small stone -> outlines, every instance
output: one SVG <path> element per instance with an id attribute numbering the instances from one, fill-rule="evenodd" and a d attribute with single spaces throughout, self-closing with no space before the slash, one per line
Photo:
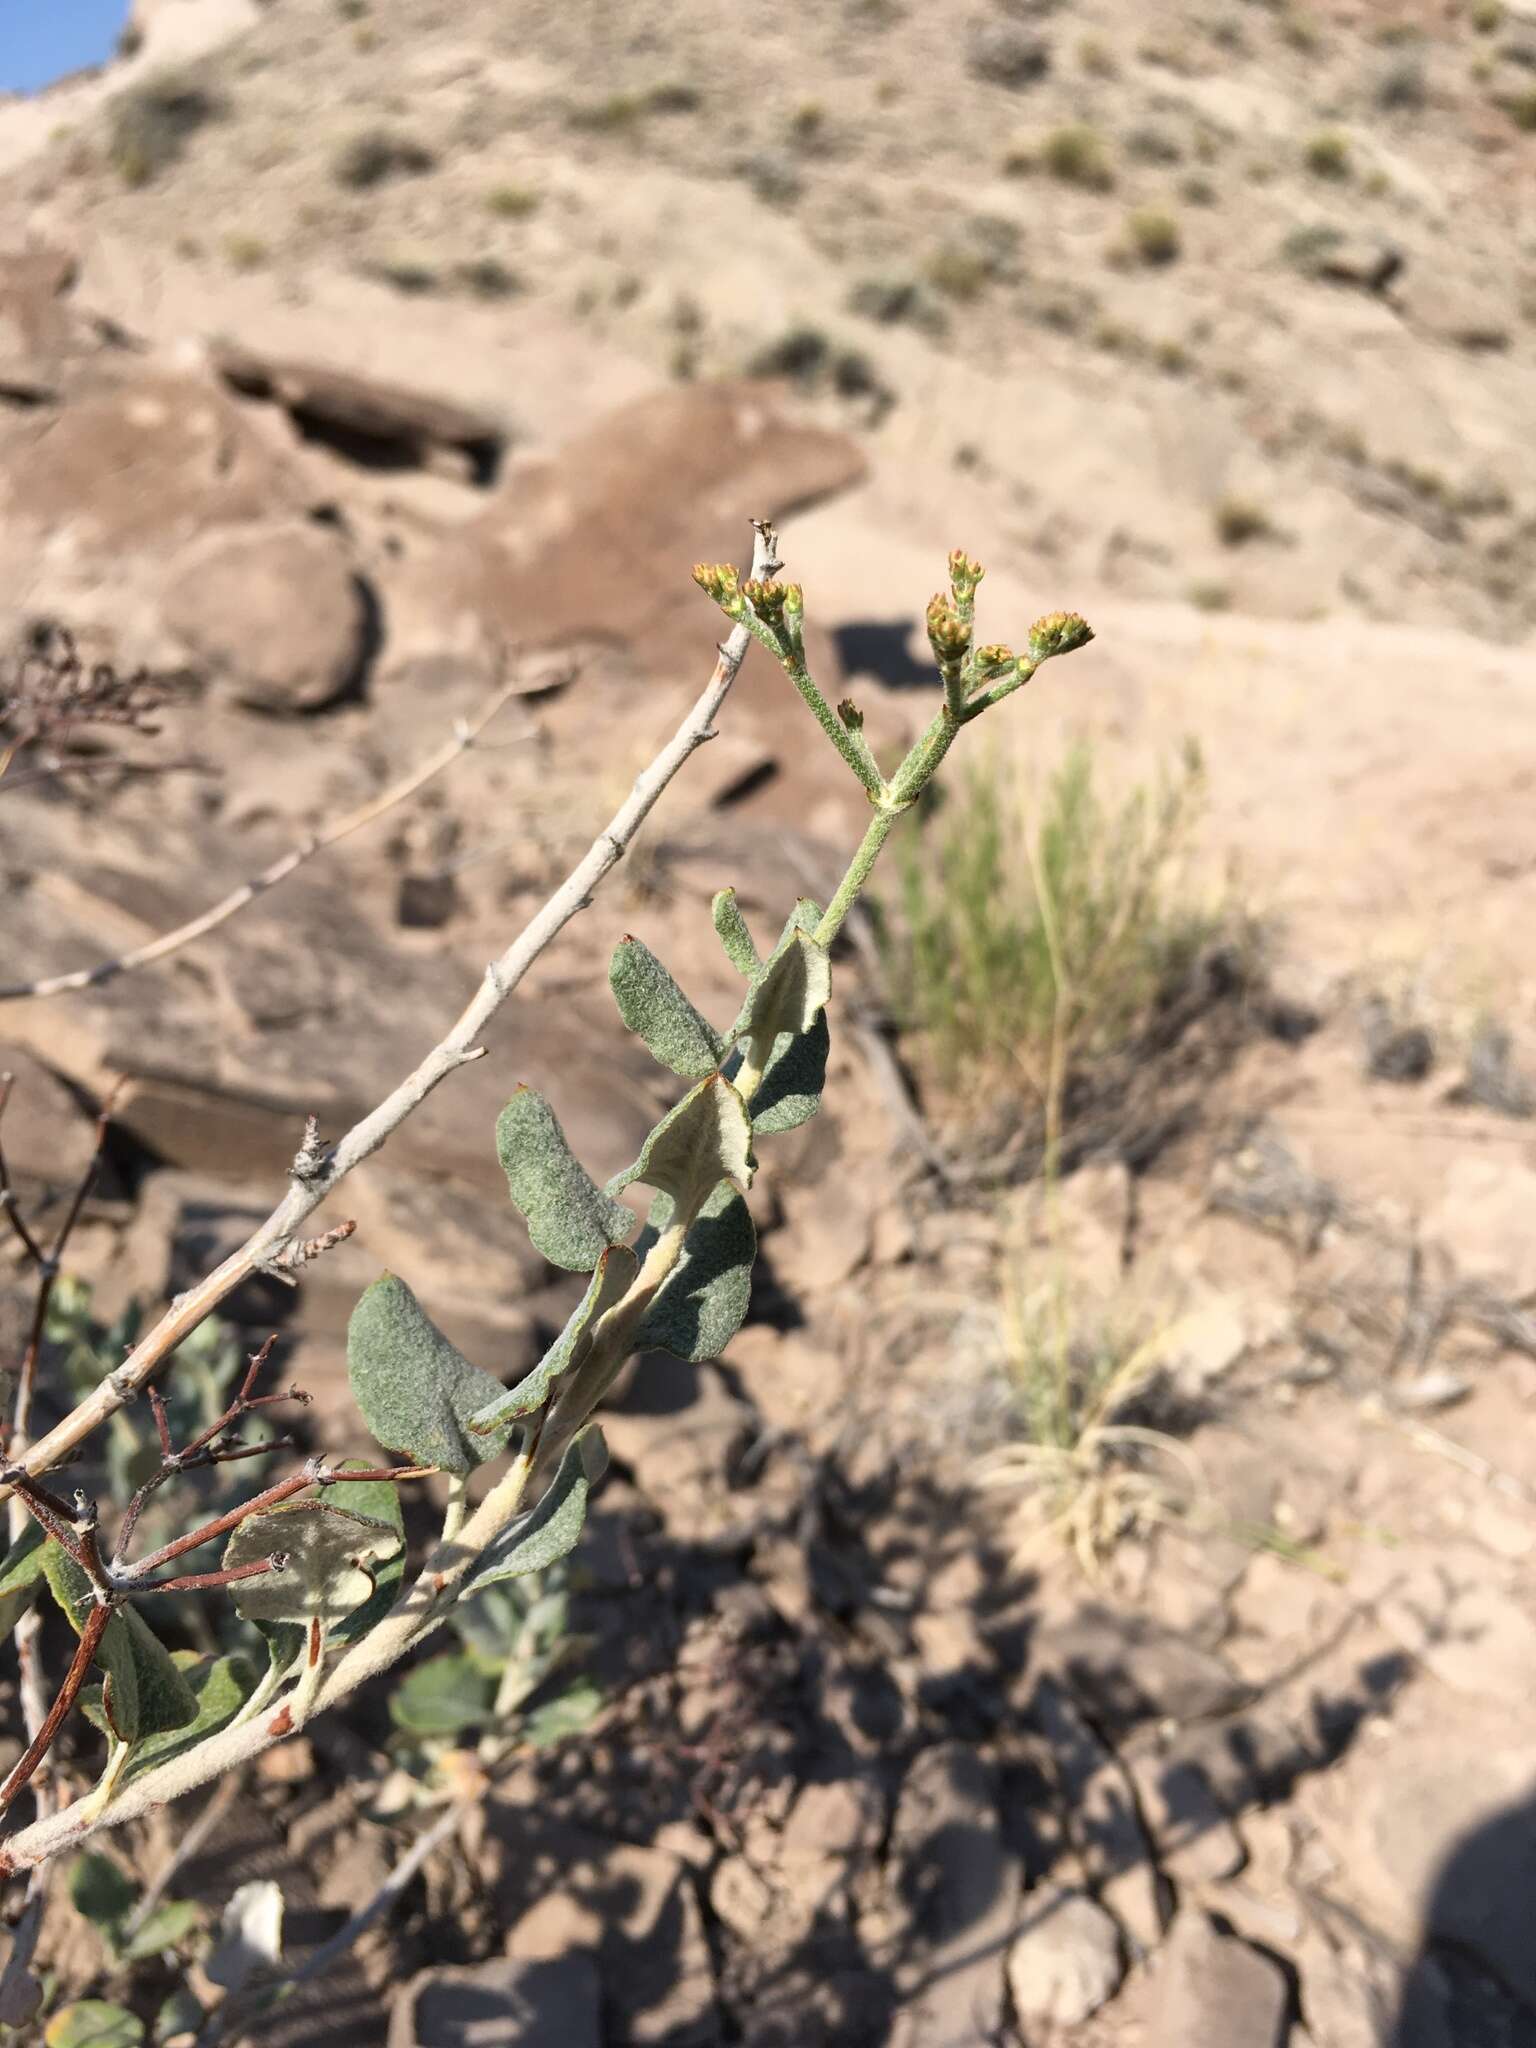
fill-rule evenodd
<path id="1" fill-rule="evenodd" d="M 1289 2000 L 1288 1982 L 1277 1964 L 1242 1941 L 1220 1934 L 1205 1913 L 1188 1907 L 1175 1920 L 1160 1965 L 1156 2015 L 1148 2037 L 1148 2048 L 1279 2048 L 1285 2037 Z"/>
<path id="2" fill-rule="evenodd" d="M 1044 1885 L 1026 1895 L 1024 1925 L 1011 1946 L 1008 1959 L 1008 1977 L 1016 2012 L 1023 2020 L 1075 2025 L 1088 2018 L 1112 1997 L 1124 1975 L 1120 1933 L 1111 1915 L 1085 1892 Z"/>

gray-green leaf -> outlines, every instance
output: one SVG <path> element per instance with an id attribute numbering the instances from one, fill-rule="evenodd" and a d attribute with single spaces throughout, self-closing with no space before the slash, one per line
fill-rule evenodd
<path id="1" fill-rule="evenodd" d="M 76 2002 L 57 2011 L 47 2024 L 43 2037 L 45 2048 L 142 2048 L 144 2033 L 142 2022 L 130 2012 L 110 2002 L 91 1999 Z"/>
<path id="2" fill-rule="evenodd" d="M 497 1147 L 513 1201 L 526 1219 L 533 1245 L 552 1263 L 571 1271 L 591 1271 L 605 1246 L 622 1242 L 633 1234 L 635 1219 L 630 1209 L 599 1189 L 576 1160 L 549 1105 L 534 1090 L 521 1086 L 503 1110 L 497 1124 Z"/>
<path id="3" fill-rule="evenodd" d="M 381 1444 L 420 1463 L 461 1475 L 500 1449 L 498 1437 L 470 1434 L 469 1421 L 503 1393 L 499 1381 L 468 1362 L 428 1318 L 409 1286 L 388 1273 L 366 1290 L 353 1312 L 348 1329 L 348 1371 L 354 1398 L 368 1428 Z"/>
<path id="4" fill-rule="evenodd" d="M 139 1889 L 112 1859 L 98 1852 L 85 1851 L 74 1861 L 69 1878 L 70 1899 L 75 1909 L 111 1941 L 138 1901 Z"/>
<path id="5" fill-rule="evenodd" d="M 398 1486 L 387 1480 L 340 1482 L 320 1488 L 316 1499 L 382 1523 L 395 1531 L 401 1541 L 398 1550 L 376 1566 L 376 1585 L 370 1598 L 331 1630 L 331 1642 L 342 1646 L 365 1636 L 393 1605 L 405 1570 L 404 1523 Z M 350 1460 L 341 1469 L 360 1466 L 361 1461 Z"/>
<path id="6" fill-rule="evenodd" d="M 182 1725 L 149 1736 L 137 1745 L 120 1781 L 124 1785 L 197 1744 L 228 1724 L 253 1689 L 254 1675 L 244 1655 L 201 1656 L 192 1651 L 171 1652 L 173 1662 L 195 1698 L 194 1718 Z M 91 1689 L 95 1696 L 82 1694 L 82 1709 L 95 1726 L 107 1726 L 99 1689 Z M 295 1632 L 302 1643 L 302 1631 Z"/>
<path id="7" fill-rule="evenodd" d="M 411 1669 L 390 1693 L 389 1712 L 396 1725 L 419 1737 L 451 1737 L 464 1730 L 483 1727 L 490 1721 L 497 1681 L 464 1652 L 448 1652 L 434 1657 Z"/>
<path id="8" fill-rule="evenodd" d="M 43 1568 L 44 1533 L 35 1521 L 29 1521 L 0 1562 L 0 1637 L 7 1636 L 30 1606 Z"/>
<path id="9" fill-rule="evenodd" d="M 671 1197 L 682 1212 L 694 1210 L 724 1178 L 743 1191 L 750 1183 L 755 1164 L 751 1147 L 751 1126 L 745 1105 L 735 1088 L 716 1074 L 695 1087 L 648 1135 L 637 1162 L 609 1186 L 614 1189 L 638 1180 Z"/>
<path id="10" fill-rule="evenodd" d="M 498 1582 L 546 1569 L 574 1549 L 583 1527 L 590 1490 L 605 1470 L 608 1456 L 599 1429 L 588 1425 L 568 1445 L 554 1481 L 534 1509 L 514 1523 L 487 1548 L 480 1563 L 466 1583 L 466 1594 Z"/>
<path id="11" fill-rule="evenodd" d="M 635 1254 L 622 1246 L 609 1247 L 601 1256 L 585 1294 L 563 1330 L 533 1371 L 469 1421 L 472 1433 L 493 1430 L 532 1413 L 544 1405 L 556 1380 L 580 1363 L 590 1348 L 590 1334 L 598 1319 L 626 1293 L 639 1267 Z"/>
<path id="12" fill-rule="evenodd" d="M 820 1108 L 830 1048 L 830 1029 L 824 1010 L 807 1031 L 776 1042 L 750 1104 L 754 1134 L 779 1134 L 795 1128 L 816 1114 Z"/>
<path id="13" fill-rule="evenodd" d="M 168 1900 L 156 1907 L 127 1941 L 122 1950 L 124 1961 L 133 1962 L 155 1956 L 175 1947 L 198 1929 L 201 1922 L 200 1908 L 191 1901 Z"/>
<path id="14" fill-rule="evenodd" d="M 712 900 L 712 917 L 715 929 L 729 960 L 741 973 L 750 976 L 760 964 L 756 947 L 739 906 L 734 888 L 727 888 L 718 892 Z"/>
<path id="15" fill-rule="evenodd" d="M 721 1183 L 706 1201 L 686 1235 L 680 1258 L 651 1301 L 633 1340 L 636 1349 L 659 1349 L 695 1363 L 717 1358 L 744 1321 L 750 1299 L 751 1275 L 756 1253 L 755 1232 L 746 1202 L 729 1183 Z M 671 1215 L 670 1199 L 662 1196 L 653 1207 L 648 1229 L 663 1230 Z"/>
<path id="16" fill-rule="evenodd" d="M 716 1069 L 724 1046 L 719 1035 L 694 1006 L 659 959 L 640 941 L 626 934 L 614 950 L 608 976 L 622 1018 L 627 1028 L 639 1037 L 657 1060 L 681 1076 L 698 1080 Z"/>
<path id="17" fill-rule="evenodd" d="M 185 1725 L 196 1717 L 197 1701 L 174 1660 L 135 1609 L 126 1606 L 111 1615 L 93 1660 L 104 1670 L 103 1705 L 112 1734 L 120 1741 L 132 1742 Z M 44 1549 L 43 1571 L 55 1598 L 79 1635 L 96 1602 L 87 1575 L 52 1538 Z"/>
<path id="18" fill-rule="evenodd" d="M 317 1619 L 325 1626 L 340 1622 L 372 1596 L 376 1582 L 375 1563 L 393 1555 L 402 1540 L 395 1528 L 318 1500 L 286 1501 L 250 1517 L 234 1531 L 224 1552 L 223 1566 L 232 1569 L 278 1552 L 287 1555 L 287 1569 L 237 1583 L 232 1590 L 236 1608 L 245 1619 L 264 1622 L 305 1622 Z"/>
<path id="19" fill-rule="evenodd" d="M 776 1040 L 808 1032 L 830 997 L 830 957 L 826 948 L 815 944 L 801 929 L 792 928 L 749 987 L 746 999 L 731 1033 L 732 1041 L 745 1041 L 746 1059 L 761 1072 L 766 1068 Z"/>
<path id="20" fill-rule="evenodd" d="M 523 1741 L 533 1748 L 548 1747 L 584 1730 L 601 1710 L 605 1702 L 603 1692 L 588 1680 L 580 1679 L 526 1715 L 520 1731 Z"/>

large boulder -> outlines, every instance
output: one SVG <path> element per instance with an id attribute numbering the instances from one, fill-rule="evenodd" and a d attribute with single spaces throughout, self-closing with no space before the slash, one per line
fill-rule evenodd
<path id="1" fill-rule="evenodd" d="M 512 468 L 483 514 L 407 556 L 387 592 L 392 633 L 385 673 L 406 681 L 429 679 L 444 657 L 489 669 L 502 647 L 614 641 L 655 678 L 697 675 L 702 603 L 686 572 L 696 559 L 744 559 L 750 539 L 747 516 L 779 518 L 850 486 L 863 476 L 864 460 L 851 438 L 786 418 L 777 387 L 750 381 L 667 388 L 625 407 L 562 446 L 551 460 Z"/>
<path id="2" fill-rule="evenodd" d="M 226 683 L 240 702 L 268 710 L 310 710 L 331 702 L 359 678 L 369 655 L 372 637 L 370 608 L 344 543 L 332 528 L 292 519 L 278 523 L 219 528 L 193 541 L 175 557 L 161 595 L 161 621 L 213 681 Z"/>
<path id="3" fill-rule="evenodd" d="M 137 368 L 127 376 L 85 382 L 61 409 L 28 413 L 0 443 L 0 624 L 6 611 L 65 618 L 74 628 L 104 626 L 127 661 L 163 659 L 155 599 L 164 565 L 191 542 L 213 532 L 302 511 L 303 497 L 294 475 L 229 398 L 205 377 Z"/>

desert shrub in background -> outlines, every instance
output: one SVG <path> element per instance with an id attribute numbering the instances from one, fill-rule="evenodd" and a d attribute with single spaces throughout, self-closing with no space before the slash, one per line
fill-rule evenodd
<path id="1" fill-rule="evenodd" d="M 693 575 L 731 625 L 704 695 L 572 874 L 495 964 L 455 1025 L 399 1088 L 332 1146 L 310 1122 L 273 1216 L 122 1353 L 131 1332 L 97 1330 L 86 1297 L 60 1283 L 70 1232 L 91 1183 L 89 1172 L 54 1236 L 13 1198 L 0 1156 L 1 1208 L 37 1296 L 0 1478 L 12 1502 L 13 1540 L 0 1568 L 0 1620 L 27 1627 L 34 1602 L 51 1597 L 78 1640 L 46 1713 L 26 1707 L 28 1743 L 0 1786 L 0 1812 L 32 1790 L 38 1816 L 0 1848 L 6 1876 L 38 1871 L 54 1856 L 229 1774 L 374 1678 L 397 1672 L 392 1698 L 407 1799 L 443 1809 L 409 1854 L 422 1857 L 518 1747 L 581 1728 L 595 1703 L 580 1683 L 547 1690 L 570 1658 L 562 1568 L 577 1545 L 606 1453 L 593 1415 L 634 1353 L 659 1349 L 696 1363 L 717 1357 L 746 1317 L 757 1243 L 747 1198 L 762 1146 L 817 1114 L 827 1073 L 833 943 L 866 887 L 889 835 L 918 804 L 963 730 L 1093 636 L 1081 616 L 1057 611 L 1035 620 L 1020 651 L 974 638 L 980 565 L 957 551 L 926 619 L 942 693 L 932 722 L 891 773 L 877 762 L 856 703 L 828 704 L 807 667 L 802 587 L 779 581 L 775 535 L 760 526 L 751 576 L 703 563 Z M 248 1273 L 303 1269 L 352 1229 L 300 1236 L 313 1210 L 454 1068 L 480 1056 L 479 1033 L 540 953 L 618 860 L 668 781 L 704 738 L 753 639 L 766 648 L 868 799 L 869 823 L 828 903 L 790 905 L 778 935 L 761 947 L 728 887 L 713 898 L 713 931 L 741 986 L 735 1017 L 706 1018 L 639 937 L 620 940 L 608 982 L 621 1019 L 682 1090 L 627 1169 L 600 1187 L 578 1162 L 543 1094 L 518 1085 L 488 1137 L 537 1250 L 585 1284 L 566 1325 L 534 1368 L 511 1388 L 468 1359 L 431 1323 L 405 1276 L 383 1275 L 355 1306 L 347 1341 L 350 1389 L 384 1462 L 314 1455 L 293 1466 L 291 1440 L 264 1430 L 293 1394 L 268 1389 L 269 1343 L 242 1367 L 205 1319 Z M 1091 925 L 1102 953 L 1114 951 L 1075 836 L 1093 832 L 1083 773 L 1068 771 L 1041 846 L 1066 925 Z M 60 1811 L 38 1770 L 77 1707 L 104 1738 L 96 1786 Z M 239 1988 L 218 1954 L 274 1955 L 273 1886 L 237 1893 L 206 1977 Z M 434 1475 L 446 1482 L 440 1529 L 418 1570 L 407 1570 L 403 1491 Z M 29 1906 L 4 1973 L 5 2014 L 28 2024 L 45 1996 L 30 1966 L 39 1920 Z M 114 1513 L 109 1536 L 93 1497 L 54 1492 L 46 1475 L 90 1442 Z M 90 2001 L 49 2019 L 49 2042 L 109 2041 L 133 2016 Z M 135 1910 L 103 1864 L 81 1866 L 106 1939 L 124 1945 Z M 30 1412 L 40 1370 L 86 1390 L 62 1421 L 32 1442 Z M 123 1405 L 147 1387 L 153 1435 L 129 1427 Z M 459 1642 L 418 1664 L 406 1660 L 443 1627 Z M 284 1475 L 245 1487 L 244 1467 L 275 1457 Z M 473 1770 L 447 1764 L 473 1732 L 482 1735 Z M 166 1613 L 194 1643 L 173 1652 L 160 1634 Z M 196 2033 L 210 2016 L 195 2004 L 177 2023 Z M 471 1506 L 470 1478 L 486 1466 L 489 1489 Z M 1144 834 L 1126 826 L 1121 850 L 1143 848 Z M 221 1543 L 217 1568 L 194 1555 Z"/>
<path id="2" fill-rule="evenodd" d="M 1026 1076 L 1042 1089 L 1061 1001 L 1069 1057 L 1080 1058 L 1120 1050 L 1133 1038 L 1213 936 L 1219 915 L 1190 890 L 1183 863 L 1202 802 L 1205 770 L 1193 747 L 1155 789 L 1137 788 L 1116 803 L 1100 795 L 1091 750 L 1080 744 L 1051 779 L 1037 810 L 1030 804 L 1020 771 L 996 757 L 971 770 L 953 799 L 932 801 L 899 855 L 900 913 L 888 918 L 886 944 L 897 1016 L 919 1036 L 921 1054 L 947 1089 L 968 1093 L 978 1081 Z M 1060 951 L 1060 987 L 1053 952 Z"/>
<path id="3" fill-rule="evenodd" d="M 189 138 L 219 115 L 221 108 L 215 94 L 180 73 L 168 72 L 156 75 L 119 96 L 112 105 L 107 158 L 126 186 L 137 188 L 149 183 L 181 155 Z"/>
<path id="4" fill-rule="evenodd" d="M 1235 547 L 1271 535 L 1274 529 L 1271 520 L 1262 506 L 1246 498 L 1227 496 L 1219 502 L 1213 514 L 1213 524 L 1218 538 L 1224 546 Z"/>
<path id="5" fill-rule="evenodd" d="M 1089 1303 L 1075 1298 L 1058 1251 L 1035 1257 L 1016 1244 L 1004 1260 L 997 1323 L 999 1361 L 1013 1398 L 1017 1432 L 980 1462 L 979 1481 L 1012 1497 L 1014 1523 L 1024 1550 L 1044 1541 L 1063 1541 L 1087 1575 L 1097 1576 L 1123 1537 L 1187 1518 L 1199 1502 L 1204 1487 L 1197 1461 L 1172 1431 L 1142 1417 L 1157 1414 L 1155 1397 L 1177 1326 L 1156 1321 L 1141 1303 L 1114 1299 Z"/>
<path id="6" fill-rule="evenodd" d="M 1124 251 L 1131 258 L 1147 266 L 1160 267 L 1172 263 L 1182 252 L 1182 235 L 1177 219 L 1170 213 L 1158 208 L 1147 207 L 1134 210 L 1126 219 Z"/>
<path id="7" fill-rule="evenodd" d="M 348 190 L 369 190 L 395 178 L 424 175 L 436 167 L 436 155 L 420 141 L 406 133 L 383 127 L 374 127 L 352 136 L 337 150 L 332 160 L 331 173 L 334 182 Z"/>
<path id="8" fill-rule="evenodd" d="M 1305 146 L 1303 159 L 1307 169 L 1315 176 L 1342 182 L 1349 177 L 1351 170 L 1351 155 L 1348 137 L 1337 131 L 1324 131 L 1312 137 Z"/>
<path id="9" fill-rule="evenodd" d="M 1040 146 L 1040 161 L 1050 175 L 1062 182 L 1093 191 L 1108 191 L 1114 184 L 1114 173 L 1107 146 L 1101 133 L 1086 124 L 1076 124 L 1049 131 Z"/>

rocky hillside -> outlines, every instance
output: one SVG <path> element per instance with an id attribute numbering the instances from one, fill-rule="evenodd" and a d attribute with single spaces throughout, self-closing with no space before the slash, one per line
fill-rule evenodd
<path id="1" fill-rule="evenodd" d="M 708 7 L 563 5 L 423 7 L 410 0 L 276 0 L 239 38 L 197 63 L 179 59 L 182 7 L 150 13 L 151 38 L 111 91 L 61 99 L 46 142 L 11 174 L 10 231 L 62 236 L 80 254 L 89 304 L 151 339 L 325 353 L 502 412 L 522 446 L 548 445 L 618 391 L 771 361 L 793 370 L 861 425 L 892 512 L 950 504 L 1002 536 L 1014 558 L 1092 587 L 1290 617 L 1365 615 L 1521 640 L 1529 628 L 1533 505 L 1519 454 L 1532 403 L 1536 18 L 1527 5 L 1163 5 L 1148 19 L 1111 1 L 950 10 L 859 0 L 777 18 L 736 39 Z M 181 109 L 153 109 L 172 61 L 188 91 Z"/>

